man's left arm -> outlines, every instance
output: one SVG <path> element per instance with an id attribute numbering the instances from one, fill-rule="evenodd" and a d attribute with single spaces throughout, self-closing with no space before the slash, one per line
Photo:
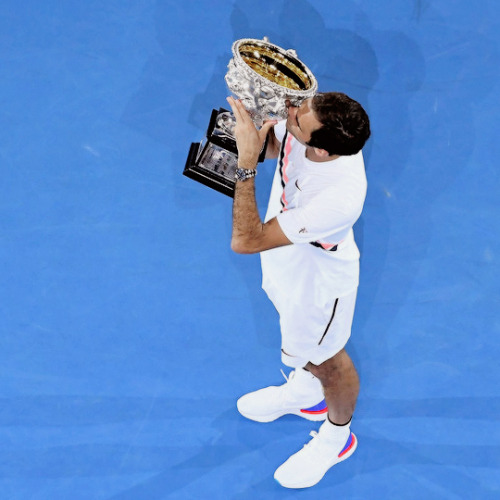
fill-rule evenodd
<path id="1" fill-rule="evenodd" d="M 265 224 L 261 221 L 257 206 L 255 195 L 255 184 L 254 177 L 243 180 L 237 180 L 235 189 L 233 205 L 233 222 L 231 248 L 238 253 L 256 253 L 276 247 L 287 245 L 292 243 L 284 234 L 276 218 L 272 219 Z M 267 134 L 275 122 L 266 122 L 260 130 L 256 128 L 248 113 L 241 102 L 229 96 L 228 100 L 236 119 L 235 135 L 238 149 L 238 168 L 249 170 L 255 170 L 258 162 L 258 157 Z"/>

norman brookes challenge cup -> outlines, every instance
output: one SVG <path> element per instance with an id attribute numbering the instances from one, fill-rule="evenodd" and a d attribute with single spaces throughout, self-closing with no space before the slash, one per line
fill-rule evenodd
<path id="1" fill-rule="evenodd" d="M 294 50 L 285 50 L 271 43 L 267 40 L 242 39 L 235 42 L 232 47 L 233 58 L 229 61 L 228 70 L 225 79 L 230 90 L 240 99 L 251 114 L 256 125 L 261 126 L 265 119 L 283 119 L 287 118 L 286 99 L 290 100 L 293 105 L 297 106 L 306 99 L 313 96 L 317 90 L 317 83 L 315 78 L 308 68 L 299 60 Z"/>
<path id="2" fill-rule="evenodd" d="M 240 39 L 233 43 L 232 48 L 233 56 L 229 63 L 225 80 L 231 92 L 242 101 L 250 113 L 255 124 L 260 127 L 266 119 L 285 119 L 287 115 L 286 100 L 297 106 L 306 99 L 316 94 L 317 82 L 313 74 L 298 58 L 295 50 L 286 50 L 272 44 L 265 37 L 263 40 L 253 39 Z M 205 141 L 191 144 L 184 171 L 185 175 L 229 196 L 234 196 L 235 181 L 234 177 L 237 164 L 237 148 L 233 133 L 235 121 L 232 113 L 221 108 L 212 112 Z M 264 161 L 266 143 L 258 160 Z"/>

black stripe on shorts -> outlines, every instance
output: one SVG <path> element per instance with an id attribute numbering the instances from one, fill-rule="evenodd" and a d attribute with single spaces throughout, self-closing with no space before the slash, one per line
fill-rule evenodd
<path id="1" fill-rule="evenodd" d="M 325 337 L 332 323 L 335 316 L 336 311 L 339 299 L 337 298 L 335 301 L 332 314 L 327 326 L 318 344 L 320 346 Z"/>

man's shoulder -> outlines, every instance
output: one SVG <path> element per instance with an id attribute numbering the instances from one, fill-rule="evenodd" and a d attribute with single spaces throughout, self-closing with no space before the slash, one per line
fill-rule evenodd
<path id="1" fill-rule="evenodd" d="M 309 201 L 334 206 L 344 203 L 348 200 L 354 205 L 362 204 L 366 195 L 367 186 L 367 182 L 362 155 L 354 155 L 341 157 L 331 162 L 320 164 L 308 172 L 304 179 L 303 186 L 305 192 L 309 192 L 305 196 Z"/>

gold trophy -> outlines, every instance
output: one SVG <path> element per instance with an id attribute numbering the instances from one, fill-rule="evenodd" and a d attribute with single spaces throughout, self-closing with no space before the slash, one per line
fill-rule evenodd
<path id="1" fill-rule="evenodd" d="M 274 119 L 278 120 L 287 118 L 287 100 L 297 107 L 306 99 L 315 95 L 317 88 L 317 82 L 314 76 L 304 63 L 299 60 L 294 50 L 287 50 L 270 43 L 268 38 L 261 39 L 240 39 L 233 43 L 232 50 L 233 56 L 229 63 L 225 80 L 230 91 L 243 102 L 257 127 L 261 126 L 265 120 Z M 184 171 L 184 175 L 227 195 L 234 196 L 235 180 L 235 172 L 237 165 L 237 149 L 234 134 L 235 119 L 231 112 L 221 108 L 212 112 L 205 140 L 199 143 L 192 143 L 189 152 Z M 258 161 L 264 161 L 266 144 L 265 143 Z"/>

